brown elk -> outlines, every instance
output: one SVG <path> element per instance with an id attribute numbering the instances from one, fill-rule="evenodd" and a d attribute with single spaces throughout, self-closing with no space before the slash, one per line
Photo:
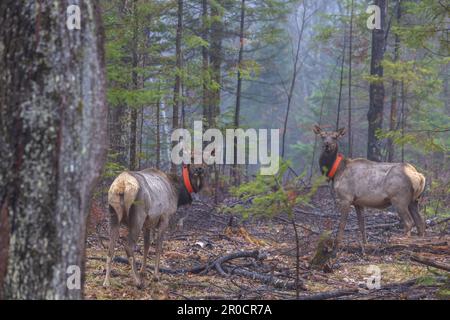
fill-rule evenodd
<path id="1" fill-rule="evenodd" d="M 113 182 L 108 193 L 108 200 L 110 216 L 110 240 L 106 265 L 106 274 L 103 286 L 109 286 L 110 282 L 111 263 L 113 258 L 115 245 L 119 235 L 120 224 L 126 225 L 128 232 L 127 244 L 125 246 L 125 250 L 132 268 L 132 273 L 137 286 L 142 287 L 142 277 L 145 273 L 147 256 L 150 245 L 152 232 L 156 232 L 156 244 L 154 278 L 159 279 L 159 266 L 162 249 L 164 233 L 168 226 L 170 217 L 175 213 L 178 207 L 192 202 L 191 192 L 198 192 L 203 188 L 204 164 L 183 165 L 182 177 L 172 174 L 168 174 L 156 169 L 147 169 L 136 172 L 126 171 L 121 173 Z M 143 259 L 139 276 L 136 269 L 136 262 L 134 256 L 134 248 L 140 234 L 143 229 L 144 243 Z"/>
<path id="2" fill-rule="evenodd" d="M 363 207 L 378 208 L 386 208 L 391 205 L 395 207 L 404 225 L 405 233 L 409 236 L 414 223 L 420 236 L 425 236 L 425 222 L 418 209 L 418 200 L 425 187 L 425 177 L 411 165 L 407 163 L 397 163 L 375 162 L 360 158 L 354 159 L 344 159 L 342 155 L 338 153 L 338 139 L 345 134 L 345 127 L 335 131 L 325 132 L 319 126 L 315 124 L 313 132 L 321 137 L 323 144 L 323 149 L 319 161 L 321 170 L 332 182 L 341 214 L 339 226 L 335 242 L 335 248 L 341 242 L 348 216 L 353 204 L 357 214 L 358 223 L 362 238 L 362 246 L 366 243 L 365 221 Z"/>

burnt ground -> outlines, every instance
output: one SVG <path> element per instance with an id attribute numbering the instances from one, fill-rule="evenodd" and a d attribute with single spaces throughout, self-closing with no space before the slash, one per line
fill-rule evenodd
<path id="1" fill-rule="evenodd" d="M 126 229 L 122 230 L 113 265 L 110 288 L 103 288 L 104 264 L 108 240 L 107 223 L 103 210 L 97 208 L 97 220 L 88 237 L 85 293 L 86 299 L 295 299 L 297 286 L 301 299 L 450 299 L 450 289 L 449 272 L 413 261 L 411 257 L 418 256 L 448 267 L 450 263 L 450 244 L 449 222 L 434 224 L 442 219 L 432 219 L 425 238 L 403 236 L 396 214 L 388 211 L 366 210 L 366 224 L 369 243 L 364 256 L 360 249 L 356 215 L 353 211 L 350 215 L 342 248 L 330 264 L 331 270 L 314 270 L 310 268 L 310 262 L 315 253 L 321 233 L 336 228 L 339 218 L 328 187 L 319 188 L 312 200 L 312 207 L 296 208 L 295 215 L 299 237 L 299 282 L 296 287 L 296 240 L 292 222 L 285 214 L 272 218 L 253 218 L 243 221 L 239 218 L 218 212 L 208 201 L 195 201 L 192 206 L 183 208 L 178 211 L 171 228 L 167 234 L 161 261 L 162 272 L 160 281 L 152 281 L 154 249 L 150 249 L 145 288 L 139 289 L 135 287 L 122 245 L 125 241 Z M 367 281 L 374 273 L 369 266 L 378 266 L 380 273 L 380 289 L 368 289 Z M 142 261 L 142 238 L 136 249 L 137 260 Z M 237 199 L 227 199 L 225 205 L 232 205 Z"/>

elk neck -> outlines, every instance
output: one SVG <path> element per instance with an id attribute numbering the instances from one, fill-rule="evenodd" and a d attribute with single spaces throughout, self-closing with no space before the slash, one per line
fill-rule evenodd
<path id="1" fill-rule="evenodd" d="M 328 175 L 328 174 L 336 160 L 338 152 L 338 148 L 337 147 L 333 150 L 329 151 L 323 151 L 319 159 L 319 163 L 321 172 L 324 175 Z"/>
<path id="2" fill-rule="evenodd" d="M 179 186 L 178 195 L 178 207 L 188 204 L 191 204 L 193 200 L 191 195 L 191 191 L 196 193 L 198 192 L 196 184 L 192 184 L 192 178 L 188 168 L 185 172 L 185 170 L 183 167 L 183 170 L 181 178 L 177 177 L 179 182 L 178 181 Z"/>
<path id="3" fill-rule="evenodd" d="M 178 204 L 177 202 L 178 207 L 189 204 L 191 204 L 193 200 L 191 195 L 188 191 L 184 183 L 182 177 L 180 180 L 179 178 L 178 195 Z"/>

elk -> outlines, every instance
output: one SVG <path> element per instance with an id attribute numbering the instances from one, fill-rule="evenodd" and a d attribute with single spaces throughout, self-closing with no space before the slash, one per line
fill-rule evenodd
<path id="1" fill-rule="evenodd" d="M 106 264 L 106 274 L 103 285 L 106 287 L 110 285 L 110 278 L 111 266 L 115 245 L 118 238 L 120 225 L 124 224 L 128 230 L 128 235 L 125 250 L 132 268 L 132 274 L 138 289 L 143 286 L 142 278 L 145 274 L 147 255 L 150 247 L 151 235 L 156 235 L 155 252 L 154 280 L 158 280 L 159 274 L 160 257 L 162 250 L 164 233 L 168 226 L 170 218 L 180 206 L 192 203 L 192 192 L 198 192 L 203 188 L 204 164 L 189 164 L 183 166 L 181 178 L 174 174 L 167 174 L 159 170 L 151 168 L 136 172 L 128 171 L 123 172 L 113 181 L 108 193 L 108 201 L 110 216 L 110 240 Z M 144 244 L 143 259 L 139 276 L 136 269 L 136 263 L 134 255 L 134 248 L 141 232 L 143 230 Z"/>
<path id="2" fill-rule="evenodd" d="M 407 163 L 397 163 L 375 162 L 360 158 L 351 159 L 345 158 L 338 151 L 338 139 L 345 134 L 346 129 L 342 128 L 337 131 L 325 132 L 316 124 L 312 131 L 322 139 L 323 149 L 319 161 L 321 171 L 331 182 L 336 195 L 337 201 L 341 214 L 339 226 L 335 241 L 335 248 L 341 241 L 352 204 L 355 208 L 362 239 L 362 250 L 367 242 L 365 228 L 364 207 L 383 209 L 393 205 L 404 225 L 405 234 L 409 236 L 414 223 L 420 237 L 425 235 L 425 222 L 418 209 L 418 200 L 425 188 L 425 177 L 411 165 Z"/>

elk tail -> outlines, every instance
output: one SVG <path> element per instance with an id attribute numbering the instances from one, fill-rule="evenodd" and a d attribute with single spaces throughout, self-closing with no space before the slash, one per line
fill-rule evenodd
<path id="1" fill-rule="evenodd" d="M 113 208 L 118 218 L 119 224 L 125 216 L 127 217 L 130 209 L 136 199 L 139 188 L 139 184 L 137 180 L 132 175 L 127 172 L 123 172 L 115 179 L 110 188 L 108 194 L 108 200 L 109 206 Z"/>
<path id="2" fill-rule="evenodd" d="M 405 172 L 409 178 L 411 182 L 412 191 L 413 199 L 411 200 L 415 201 L 418 200 L 424 191 L 425 189 L 426 180 L 425 176 L 417 171 L 412 165 L 406 164 L 405 168 Z"/>

